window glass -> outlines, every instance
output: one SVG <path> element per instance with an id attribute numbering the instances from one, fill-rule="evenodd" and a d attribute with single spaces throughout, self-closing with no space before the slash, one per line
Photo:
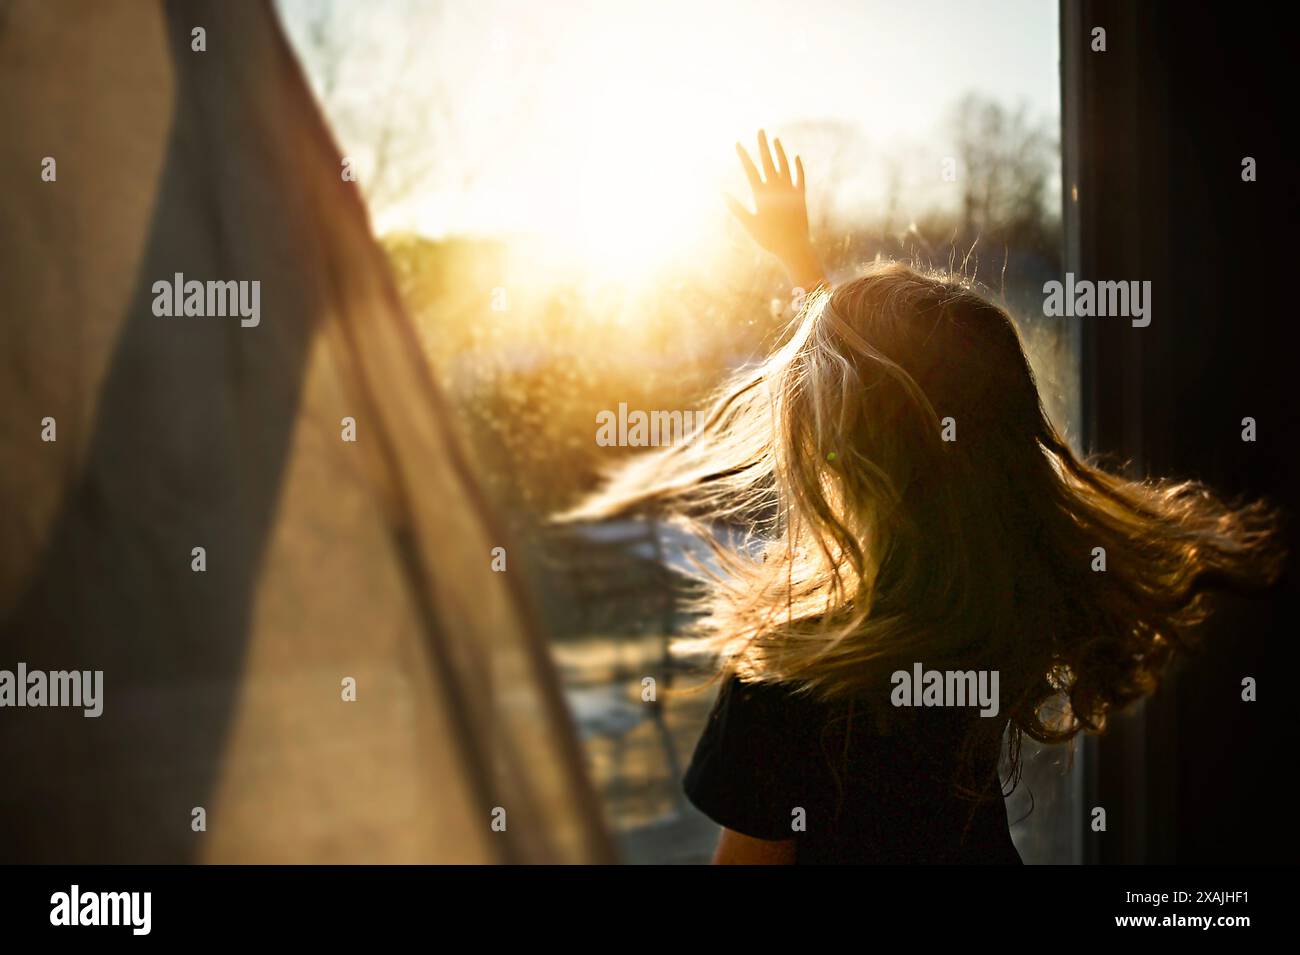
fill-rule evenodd
<path id="1" fill-rule="evenodd" d="M 560 534 L 545 519 L 593 486 L 599 470 L 636 449 L 598 440 L 598 415 L 633 410 L 691 413 L 726 374 L 770 350 L 791 311 L 790 289 L 777 268 L 729 219 L 721 193 L 749 198 L 732 146 L 764 128 L 801 156 L 807 172 L 810 218 L 824 263 L 838 280 L 879 256 L 907 258 L 973 275 L 1004 300 L 1021 327 L 1049 414 L 1073 441 L 1078 427 L 1078 355 L 1063 322 L 1043 317 L 1043 283 L 1061 275 L 1058 37 L 1056 4 L 1015 0 L 981 4 L 858 0 L 655 0 L 651 2 L 335 2 L 280 0 L 286 26 L 373 217 L 438 378 L 457 410 L 467 443 L 521 550 L 509 559 L 531 581 L 610 825 L 630 862 L 707 860 L 717 831 L 682 801 L 679 780 L 710 702 L 708 693 L 680 694 L 702 677 L 667 655 L 668 640 L 686 624 L 674 579 L 661 566 L 681 559 L 679 542 L 666 529 L 628 521 Z M 1007 805 L 1025 861 L 1076 860 L 1079 805 L 1064 751 L 1026 748 L 1025 780 Z M 655 705 L 645 706 L 646 678 L 655 679 Z"/>

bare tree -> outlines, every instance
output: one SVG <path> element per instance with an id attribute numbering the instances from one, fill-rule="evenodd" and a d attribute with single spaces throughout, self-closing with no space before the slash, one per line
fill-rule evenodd
<path id="1" fill-rule="evenodd" d="M 808 163 L 811 157 L 817 164 L 818 176 L 817 188 L 809 192 L 809 218 L 815 232 L 827 232 L 835 218 L 842 196 L 841 185 L 859 171 L 869 154 L 865 137 L 861 128 L 853 123 L 836 120 L 812 120 L 787 125 L 783 130 L 792 143 L 797 142 L 799 151 Z"/>
<path id="2" fill-rule="evenodd" d="M 1013 110 L 974 93 L 967 93 L 954 107 L 952 116 L 959 161 L 962 167 L 961 230 L 967 236 L 990 231 L 1014 231 L 1042 220 L 1048 199 L 1048 189 L 1055 157 L 1055 140 L 1050 127 L 1045 123 L 1032 121 L 1023 105 Z"/>
<path id="3" fill-rule="evenodd" d="M 532 42 L 527 30 L 502 14 L 474 19 L 473 8 L 457 8 L 454 23 L 443 0 L 370 0 L 364 5 L 344 0 L 276 0 L 314 88 L 345 150 L 355 150 L 361 159 L 360 184 L 372 209 L 381 214 L 436 186 L 450 196 L 465 196 L 489 163 L 513 151 L 506 124 L 493 131 L 497 142 L 484 142 L 482 124 L 472 125 L 477 104 L 466 101 L 465 92 L 473 90 L 480 75 L 448 75 L 449 67 L 429 52 L 454 29 L 475 41 L 490 40 L 492 51 L 482 67 L 487 77 L 510 75 L 511 108 L 517 115 L 527 111 L 534 88 L 526 78 L 545 68 L 551 55 L 546 46 Z"/>

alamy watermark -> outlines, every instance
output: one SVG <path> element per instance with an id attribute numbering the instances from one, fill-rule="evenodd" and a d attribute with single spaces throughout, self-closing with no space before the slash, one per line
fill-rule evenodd
<path id="1" fill-rule="evenodd" d="M 1130 317 L 1132 327 L 1145 328 L 1151 323 L 1151 281 L 1095 281 L 1084 279 L 1076 280 L 1074 274 L 1066 272 L 1064 283 L 1053 279 L 1042 286 L 1045 297 L 1043 308 L 1046 317 Z"/>
<path id="2" fill-rule="evenodd" d="M 103 671 L 56 671 L 28 670 L 25 663 L 19 661 L 15 671 L 0 670 L 0 707 L 63 707 L 82 708 L 84 717 L 97 719 L 103 712 Z"/>
<path id="3" fill-rule="evenodd" d="M 156 317 L 240 317 L 242 327 L 256 327 L 260 322 L 260 280 L 212 281 L 185 280 L 183 273 L 175 273 L 172 281 L 160 280 L 153 283 L 152 290 L 155 296 L 152 309 Z"/>
<path id="4" fill-rule="evenodd" d="M 657 411 L 629 410 L 626 402 L 620 402 L 617 411 L 603 410 L 596 414 L 596 444 L 602 447 L 657 447 L 681 444 L 690 440 L 704 424 L 704 411 Z"/>
<path id="5" fill-rule="evenodd" d="M 148 935 L 151 930 L 151 891 L 109 892 L 83 892 L 77 884 L 73 884 L 68 892 L 57 892 L 51 895 L 50 924 L 54 926 L 130 926 L 134 935 Z"/>
<path id="6" fill-rule="evenodd" d="M 913 671 L 897 670 L 891 676 L 892 689 L 890 699 L 894 707 L 980 707 L 980 717 L 995 717 L 999 711 L 999 670 L 926 670 L 920 662 L 913 663 Z"/>

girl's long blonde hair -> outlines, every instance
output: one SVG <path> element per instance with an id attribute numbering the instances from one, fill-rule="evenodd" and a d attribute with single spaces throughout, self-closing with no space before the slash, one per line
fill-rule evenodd
<path id="1" fill-rule="evenodd" d="M 888 262 L 808 302 L 787 341 L 761 365 L 727 384 L 692 441 L 630 461 L 566 518 L 597 518 L 649 504 L 681 518 L 712 546 L 721 567 L 708 573 L 695 639 L 745 680 L 784 683 L 829 700 L 887 688 L 889 674 L 921 661 L 929 669 L 999 670 L 1003 715 L 1012 723 L 1015 752 L 1022 733 L 1042 742 L 1065 742 L 1081 730 L 1102 730 L 1109 713 L 1151 691 L 1171 659 L 1206 614 L 1205 591 L 1214 587 L 1270 582 L 1281 569 L 1274 513 L 1261 503 L 1229 507 L 1198 482 L 1132 481 L 1077 458 L 1046 417 L 1017 331 L 1009 315 L 964 282 Z M 749 531 L 750 547 L 719 546 L 711 529 L 722 523 Z"/>

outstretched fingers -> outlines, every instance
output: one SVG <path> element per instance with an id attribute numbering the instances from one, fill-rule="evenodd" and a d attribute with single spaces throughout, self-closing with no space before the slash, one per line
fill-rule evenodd
<path id="1" fill-rule="evenodd" d="M 787 185 L 792 185 L 789 163 L 779 137 L 774 140 L 779 178 Z"/>
<path id="2" fill-rule="evenodd" d="M 781 183 L 803 192 L 805 188 L 804 172 L 800 156 L 796 156 L 793 176 L 789 160 L 779 137 L 773 141 L 774 150 L 770 147 L 764 129 L 758 132 L 758 155 L 762 173 L 748 152 L 740 143 L 736 143 L 736 151 L 750 185 L 756 196 L 763 187 Z"/>
<path id="3" fill-rule="evenodd" d="M 760 129 L 758 136 L 758 144 L 759 156 L 765 179 L 769 184 L 776 178 L 777 174 L 765 131 Z"/>

